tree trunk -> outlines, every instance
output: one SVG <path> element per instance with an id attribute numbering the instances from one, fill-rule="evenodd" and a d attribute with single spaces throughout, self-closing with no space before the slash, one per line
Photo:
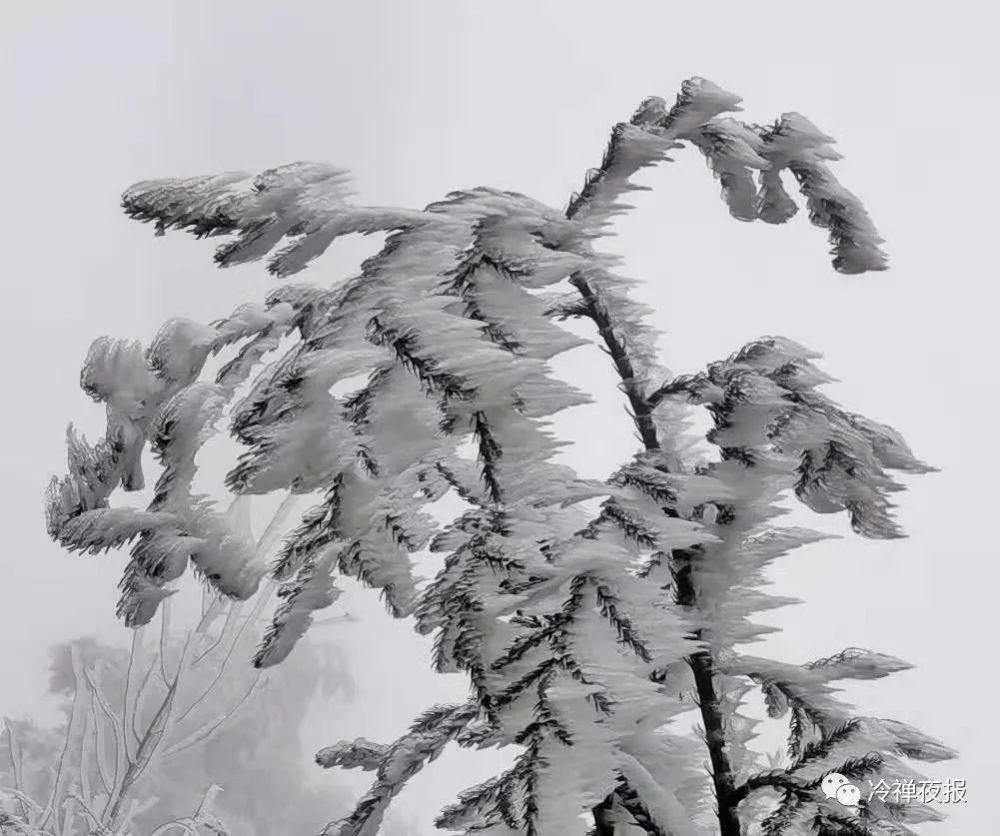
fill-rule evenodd
<path id="1" fill-rule="evenodd" d="M 734 778 L 726 750 L 726 740 L 713 681 L 712 659 L 706 651 L 689 656 L 688 662 L 694 675 L 711 763 L 720 825 L 720 836 L 741 836 L 741 827 L 737 812 L 737 800 L 734 795 Z"/>
<path id="2" fill-rule="evenodd" d="M 611 793 L 599 804 L 593 808 L 593 815 L 595 823 L 595 827 L 592 832 L 593 836 L 615 836 L 615 828 L 614 824 L 610 819 L 610 814 L 614 804 L 614 793 Z"/>

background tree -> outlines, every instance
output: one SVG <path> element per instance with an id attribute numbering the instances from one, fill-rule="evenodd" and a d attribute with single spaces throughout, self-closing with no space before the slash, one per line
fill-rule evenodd
<path id="1" fill-rule="evenodd" d="M 7 718 L 0 748 L 0 785 L 12 833 L 51 834 L 163 834 L 228 832 L 253 835 L 316 828 L 329 813 L 330 802 L 348 804 L 343 794 L 302 787 L 306 761 L 298 734 L 302 719 L 317 690 L 325 699 L 350 698 L 352 684 L 335 647 L 308 642 L 283 671 L 280 689 L 243 663 L 258 638 L 262 597 L 249 611 L 206 592 L 202 618 L 193 629 L 170 628 L 167 606 L 161 607 L 159 631 L 147 636 L 148 627 L 135 630 L 128 650 L 83 639 L 52 648 L 50 692 L 60 698 L 64 721 L 52 730 Z M 291 808 L 284 802 L 293 794 L 297 802 Z"/>
<path id="2" fill-rule="evenodd" d="M 235 235 L 215 251 L 221 267 L 262 258 L 287 239 L 267 265 L 279 278 L 299 272 L 344 233 L 388 232 L 386 246 L 353 278 L 330 290 L 293 284 L 209 327 L 171 322 L 146 351 L 99 340 L 84 371 L 84 386 L 109 406 L 109 434 L 50 495 L 51 532 L 72 548 L 134 543 L 120 608 L 128 624 L 143 624 L 189 562 L 221 593 L 241 599 L 254 593 L 267 568 L 227 529 L 226 518 L 189 491 L 195 462 L 186 450 L 219 416 L 258 361 L 284 336 L 298 338 L 229 411 L 232 433 L 247 448 L 226 479 L 235 494 L 315 493 L 319 502 L 284 541 L 271 568 L 284 600 L 254 658 L 258 668 L 284 661 L 319 609 L 336 600 L 335 571 L 378 589 L 392 614 L 435 636 L 435 667 L 468 674 L 472 693 L 467 704 L 433 707 L 391 746 L 358 740 L 321 750 L 319 763 L 374 771 L 376 780 L 351 815 L 327 825 L 326 834 L 373 834 L 403 783 L 452 741 L 471 747 L 518 745 L 512 769 L 465 794 L 437 820 L 443 829 L 497 833 L 705 833 L 909 833 L 908 823 L 935 816 L 926 806 L 865 803 L 853 810 L 823 798 L 818 781 L 834 768 L 853 778 L 914 775 L 900 757 L 933 760 L 952 755 L 943 745 L 900 723 L 856 716 L 833 696 L 832 681 L 883 676 L 905 666 L 889 656 L 853 649 L 802 667 L 751 657 L 738 649 L 763 633 L 753 614 L 788 602 L 762 592 L 766 565 L 817 535 L 772 525 L 788 492 L 819 513 L 846 512 L 862 537 L 898 537 L 891 515 L 892 471 L 926 472 L 894 430 L 848 412 L 815 390 L 826 379 L 812 362 L 818 355 L 782 338 L 762 338 L 698 375 L 673 377 L 657 364 L 653 335 L 613 261 L 592 246 L 624 205 L 632 176 L 687 142 L 704 154 L 734 218 L 783 224 L 798 211 L 783 182 L 791 178 L 805 197 L 809 219 L 829 233 L 835 270 L 855 274 L 887 267 L 880 239 L 862 204 L 833 177 L 831 139 L 795 113 L 762 127 L 721 116 L 738 108 L 739 98 L 702 79 L 691 79 L 670 109 L 659 97 L 645 100 L 629 122 L 616 125 L 603 160 L 561 213 L 519 194 L 483 188 L 455 193 L 419 212 L 349 204 L 343 171 L 305 162 L 268 171 L 139 183 L 123 195 L 130 216 L 201 235 Z M 557 323 L 568 318 L 590 320 L 617 374 L 642 450 L 604 483 L 582 480 L 552 459 L 561 444 L 551 431 L 551 416 L 587 397 L 555 378 L 547 361 L 581 342 Z M 751 687 L 761 687 L 771 715 L 789 717 L 789 762 L 768 770 L 747 746 L 755 723 L 740 710 Z M 165 469 L 148 512 L 109 509 L 106 500 L 117 484 L 132 490 L 142 481 L 138 464 L 149 427 Z M 708 407 L 717 455 L 707 458 L 687 432 L 686 403 Z M 196 382 L 208 355 L 240 340 L 244 347 L 211 384 Z M 424 586 L 413 575 L 411 557 L 425 548 L 446 555 L 433 582 Z M 465 506 L 443 529 L 428 512 L 447 493 Z M 696 712 L 704 746 L 682 730 L 680 719 Z"/>

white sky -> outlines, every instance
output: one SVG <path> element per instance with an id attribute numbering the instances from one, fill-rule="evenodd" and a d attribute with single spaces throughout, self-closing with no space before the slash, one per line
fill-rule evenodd
<path id="1" fill-rule="evenodd" d="M 213 320 L 244 300 L 259 300 L 272 283 L 259 265 L 218 272 L 211 264 L 211 244 L 176 235 L 161 239 L 120 215 L 119 193 L 135 180 L 266 167 L 305 158 L 351 167 L 364 203 L 422 206 L 452 190 L 482 184 L 515 189 L 560 207 L 601 155 L 611 124 L 627 117 L 646 94 L 673 98 L 683 77 L 701 74 L 744 97 L 745 118 L 763 122 L 795 109 L 840 140 L 837 175 L 867 203 L 893 258 L 890 272 L 846 279 L 830 269 L 824 236 L 800 216 L 783 228 L 732 222 L 701 159 L 691 150 L 641 177 L 650 186 L 608 247 L 627 255 L 627 272 L 645 281 L 640 297 L 655 307 L 669 366 L 690 372 L 761 334 L 780 333 L 826 353 L 825 369 L 844 382 L 828 388 L 847 407 L 893 425 L 942 473 L 915 479 L 899 504 L 909 540 L 880 544 L 848 538 L 791 555 L 775 574 L 781 592 L 806 601 L 771 617 L 787 631 L 768 642 L 768 652 L 799 662 L 857 645 L 900 655 L 918 668 L 848 692 L 864 712 L 910 722 L 962 751 L 960 759 L 927 772 L 968 779 L 968 802 L 926 833 L 990 836 L 996 828 L 991 795 L 999 778 L 994 655 L 997 571 L 995 534 L 994 353 L 998 293 L 991 272 L 995 233 L 996 29 L 986 3 L 782 3 L 406 2 L 34 2 L 11 0 L 2 7 L 3 287 L 6 368 L 0 503 L 6 535 L 0 562 L 0 714 L 43 716 L 47 645 L 85 633 L 123 641 L 113 613 L 122 558 L 67 556 L 45 539 L 40 498 L 50 475 L 64 468 L 63 433 L 69 419 L 97 436 L 103 415 L 77 388 L 80 363 L 92 338 L 103 334 L 147 340 L 170 315 Z M 387 738 L 428 703 L 462 693 L 461 683 L 424 673 L 423 646 L 364 601 L 353 604 L 375 620 L 326 634 L 352 642 L 361 694 L 356 704 L 316 711 L 305 734 L 310 749 L 359 734 Z M 567 459 L 587 475 L 603 476 L 632 451 L 631 437 L 610 372 L 595 376 L 592 352 L 561 360 L 560 369 L 604 402 L 568 413 L 561 426 L 582 444 Z M 433 765 L 401 803 L 422 818 L 493 767 L 464 756 Z M 313 270 L 330 281 L 349 274 L 377 240 L 338 242 Z M 817 527 L 848 534 L 842 520 L 822 519 Z"/>

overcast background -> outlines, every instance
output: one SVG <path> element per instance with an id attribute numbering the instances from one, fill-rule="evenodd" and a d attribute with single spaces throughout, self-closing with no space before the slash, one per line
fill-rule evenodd
<path id="1" fill-rule="evenodd" d="M 2 7 L 3 288 L 4 378 L 0 496 L 5 536 L 0 561 L 0 714 L 52 718 L 45 692 L 48 645 L 84 634 L 125 641 L 113 614 L 122 556 L 81 557 L 64 554 L 44 537 L 41 497 L 50 475 L 64 470 L 63 432 L 68 419 L 97 437 L 104 416 L 77 388 L 80 364 L 91 339 L 103 334 L 147 341 L 171 315 L 210 321 L 273 286 L 259 264 L 221 272 L 211 266 L 212 245 L 177 234 L 161 239 L 119 213 L 119 192 L 137 179 L 265 168 L 292 160 L 325 160 L 353 169 L 363 203 L 422 206 L 451 190 L 483 184 L 521 191 L 559 207 L 599 160 L 611 127 L 651 93 L 672 101 L 684 77 L 701 74 L 744 97 L 745 119 L 763 122 L 794 109 L 840 140 L 837 175 L 863 199 L 888 243 L 891 271 L 849 279 L 831 271 L 824 235 L 801 216 L 782 228 L 732 221 L 700 156 L 689 150 L 640 178 L 656 191 L 640 195 L 608 247 L 626 255 L 627 272 L 645 281 L 639 296 L 655 308 L 667 364 L 676 371 L 694 371 L 758 335 L 780 333 L 825 352 L 824 368 L 843 382 L 828 388 L 846 407 L 894 425 L 941 473 L 910 480 L 899 513 L 910 539 L 886 544 L 844 539 L 791 554 L 774 574 L 782 592 L 807 602 L 769 617 L 787 631 L 766 642 L 768 652 L 799 663 L 855 644 L 902 656 L 917 669 L 847 691 L 864 712 L 912 723 L 960 750 L 961 758 L 929 772 L 968 780 L 968 803 L 945 810 L 952 819 L 925 832 L 985 836 L 996 832 L 992 801 L 1000 775 L 997 724 L 995 348 L 996 105 L 995 25 L 985 3 L 494 2 L 52 2 L 9 0 Z M 461 679 L 436 677 L 426 669 L 427 646 L 383 616 L 369 593 L 352 594 L 346 603 L 365 620 L 322 635 L 349 645 L 360 696 L 354 703 L 316 707 L 304 733 L 308 752 L 342 737 L 389 738 L 430 702 L 462 694 Z M 611 374 L 586 349 L 560 361 L 560 369 L 603 402 L 568 412 L 560 426 L 583 444 L 566 457 L 586 476 L 603 476 L 632 452 L 633 442 Z M 463 753 L 431 766 L 399 801 L 428 834 L 434 809 L 496 765 Z M 330 282 L 349 274 L 380 242 L 373 238 L 336 243 L 307 276 Z M 818 527 L 849 535 L 843 520 L 823 519 Z M 355 777 L 326 773 L 321 780 L 351 782 Z"/>

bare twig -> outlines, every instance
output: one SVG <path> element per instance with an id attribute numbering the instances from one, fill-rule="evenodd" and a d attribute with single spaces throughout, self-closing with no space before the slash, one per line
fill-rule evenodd
<path id="1" fill-rule="evenodd" d="M 70 793 L 67 798 L 77 803 L 91 823 L 91 836 L 114 836 L 113 831 L 103 824 L 98 815 L 91 809 L 86 801 L 78 793 Z"/>
<path id="2" fill-rule="evenodd" d="M 91 702 L 90 708 L 87 714 L 85 733 L 85 741 L 87 736 L 86 732 L 89 730 L 93 732 L 94 744 L 94 761 L 99 779 L 106 793 L 113 793 L 114 785 L 108 780 L 108 771 L 105 767 L 104 762 L 105 748 L 101 730 L 101 724 L 97 721 L 97 707 Z M 86 762 L 85 754 L 81 761 Z"/>
<path id="3" fill-rule="evenodd" d="M 230 718 L 246 703 L 263 680 L 262 671 L 254 679 L 250 686 L 244 694 L 231 709 L 225 712 L 213 721 L 204 725 L 164 751 L 162 757 L 168 757 L 184 750 L 195 744 L 208 739 L 226 720 Z"/>
<path id="4" fill-rule="evenodd" d="M 289 492 L 278 507 L 257 544 L 255 551 L 255 559 L 262 559 L 266 557 L 281 534 L 281 528 L 299 501 L 299 497 Z M 239 615 L 240 607 L 234 604 L 230 607 L 225 628 L 220 633 L 217 640 L 195 658 L 194 665 L 198 664 L 207 657 L 223 642 L 232 622 Z M 276 588 L 276 584 L 269 582 L 261 594 L 254 612 L 237 634 L 237 640 L 249 622 L 256 619 L 266 602 Z M 236 640 L 227 654 L 225 665 L 236 646 Z"/>
<path id="5" fill-rule="evenodd" d="M 141 708 L 141 700 L 147 686 L 158 663 L 158 659 L 155 656 L 150 662 L 149 666 L 139 685 L 134 697 L 133 704 L 129 726 L 136 744 L 140 743 L 141 739 L 137 728 L 137 724 L 140 720 Z"/>
<path id="6" fill-rule="evenodd" d="M 8 739 L 8 755 L 10 762 L 16 790 L 20 793 L 24 793 L 22 758 L 19 743 L 13 723 L 8 718 L 4 718 L 5 731 Z M 19 799 L 20 812 L 21 817 L 28 821 L 28 816 L 24 801 Z"/>
<path id="7" fill-rule="evenodd" d="M 66 791 L 65 780 L 65 770 L 68 764 L 67 756 L 74 741 L 78 738 L 83 721 L 84 712 L 90 709 L 85 704 L 88 692 L 84 684 L 83 666 L 78 645 L 74 643 L 70 647 L 71 659 L 74 675 L 74 695 L 63 746 L 57 766 L 49 799 L 38 827 L 43 830 L 52 819 L 53 815 L 60 805 Z M 58 827 L 58 813 L 54 825 Z"/>
<path id="8" fill-rule="evenodd" d="M 120 718 L 113 711 L 96 679 L 96 674 L 84 668 L 84 674 L 92 696 L 108 720 L 114 733 L 115 747 L 113 782 L 113 787 L 117 788 L 120 777 L 130 764 L 126 742 L 125 731 Z"/>
<path id="9" fill-rule="evenodd" d="M 224 675 L 248 625 L 255 623 L 279 585 L 274 579 L 270 579 L 260 593 L 251 613 L 239 627 L 213 680 L 200 696 L 189 705 L 179 716 L 177 722 L 182 722 L 190 713 L 207 699 Z M 278 538 L 283 524 L 299 501 L 296 495 L 289 493 L 276 510 L 258 543 L 255 552 L 256 559 L 264 558 Z M 195 659 L 194 664 L 198 664 L 221 643 L 233 624 L 231 618 L 227 618 L 226 626 L 215 643 Z"/>
<path id="10" fill-rule="evenodd" d="M 301 499 L 298 495 L 289 492 L 279 506 L 258 542 L 256 550 L 257 557 L 266 557 L 281 534 L 281 527 Z"/>
<path id="11" fill-rule="evenodd" d="M 241 602 L 231 602 L 227 611 L 226 622 L 216 638 L 206 649 L 195 657 L 192 666 L 198 666 L 203 660 L 211 655 L 220 645 L 224 640 L 233 622 L 237 620 L 241 611 Z"/>
<path id="12" fill-rule="evenodd" d="M 251 623 L 255 621 L 266 604 L 277 585 L 275 581 L 270 581 L 259 599 L 252 612 L 239 626 L 213 679 L 204 691 L 181 712 L 176 722 L 180 723 L 190 715 L 192 711 L 205 702 L 225 675 L 246 628 Z M 227 621 L 226 630 L 232 625 Z"/>
<path id="13" fill-rule="evenodd" d="M 190 816 L 166 822 L 155 829 L 149 836 L 164 836 L 172 827 L 192 836 L 198 836 L 198 826 L 203 824 L 211 828 L 214 833 L 222 833 L 215 823 L 207 820 L 207 815 L 216 795 L 223 789 L 217 785 L 213 784 L 206 791 L 194 813 Z"/>
<path id="14" fill-rule="evenodd" d="M 161 627 L 160 640 L 159 663 L 161 676 L 165 685 L 170 686 L 170 679 L 167 675 L 166 670 L 166 650 L 169 643 L 169 628 L 171 603 L 169 596 L 162 601 L 160 608 Z"/>
<path id="15" fill-rule="evenodd" d="M 179 681 L 179 674 L 170 685 L 167 693 L 156 714 L 150 723 L 136 751 L 136 758 L 130 763 L 120 786 L 107 802 L 102 819 L 114 827 L 121 813 L 121 808 L 128 792 L 148 765 L 161 741 L 169 722 L 169 718 Z"/>
<path id="16" fill-rule="evenodd" d="M 85 726 L 83 735 L 81 740 L 80 755 L 80 768 L 79 772 L 80 788 L 83 797 L 87 799 L 93 799 L 93 794 L 90 779 L 90 760 L 87 745 L 94 727 L 92 723 L 94 719 L 92 712 L 88 712 L 85 718 Z M 96 747 L 96 736 L 94 742 Z M 106 787 L 104 791 L 108 791 Z"/>
<path id="17" fill-rule="evenodd" d="M 130 726 L 129 709 L 129 698 L 132 681 L 132 676 L 136 655 L 137 646 L 141 645 L 142 637 L 141 628 L 132 631 L 128 661 L 123 685 L 121 726 L 126 729 Z M 127 736 L 123 735 L 126 757 L 131 758 L 128 746 Z"/>

